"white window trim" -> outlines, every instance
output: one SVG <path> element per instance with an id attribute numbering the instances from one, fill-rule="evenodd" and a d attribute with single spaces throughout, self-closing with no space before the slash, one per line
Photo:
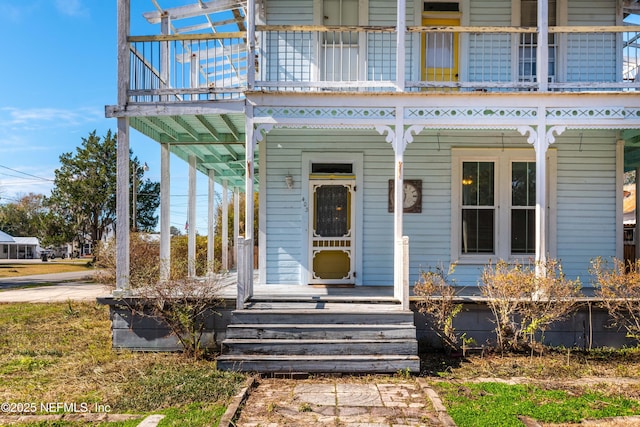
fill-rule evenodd
<path id="1" fill-rule="evenodd" d="M 458 264 L 485 264 L 499 260 L 516 261 L 527 263 L 533 260 L 535 254 L 522 254 L 512 255 L 510 250 L 511 228 L 511 193 L 510 189 L 511 163 L 516 162 L 535 162 L 535 152 L 533 148 L 501 149 L 478 149 L 452 148 L 451 183 L 451 261 Z M 462 254 L 460 227 L 462 204 L 461 179 L 462 163 L 466 161 L 488 161 L 495 162 L 494 192 L 495 220 L 494 238 L 495 244 L 495 253 L 489 254 Z M 550 256 L 555 256 L 556 240 L 555 242 L 556 228 L 555 224 L 556 210 L 557 154 L 555 149 L 548 149 L 547 154 L 547 204 L 546 209 L 548 220 L 548 234 L 551 238 L 549 248 Z"/>

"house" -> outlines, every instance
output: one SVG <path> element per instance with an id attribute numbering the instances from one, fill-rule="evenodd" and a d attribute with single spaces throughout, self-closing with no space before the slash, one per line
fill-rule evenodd
<path id="1" fill-rule="evenodd" d="M 131 16 L 131 0 L 118 0 L 118 100 L 105 113 L 118 121 L 118 230 L 118 294 L 128 294 L 128 136 L 132 127 L 158 142 L 162 160 L 161 199 L 161 261 L 165 278 L 169 247 L 169 152 L 189 163 L 190 223 L 195 223 L 195 174 L 208 175 L 210 195 L 215 181 L 234 191 L 259 192 L 259 233 L 247 227 L 238 242 L 237 317 L 267 288 L 290 296 L 340 292 L 355 299 L 366 288 L 369 300 L 390 296 L 402 313 L 410 311 L 410 286 L 424 267 L 455 263 L 457 284 L 475 287 L 484 264 L 501 259 L 543 262 L 548 258 L 560 259 L 568 277 L 580 277 L 587 288 L 591 258 L 623 256 L 623 171 L 639 167 L 640 111 L 638 71 L 640 27 L 634 24 L 640 5 L 634 0 L 565 0 L 341 0 L 153 1 L 143 16 Z M 154 29 L 145 35 L 132 35 L 131 24 L 143 18 Z M 253 224 L 253 198 L 247 197 L 245 224 Z M 252 274 L 254 244 L 258 246 L 259 275 Z M 195 243 L 191 244 L 188 256 L 194 257 Z"/>
<path id="2" fill-rule="evenodd" d="M 39 242 L 38 238 L 34 237 L 14 237 L 4 232 L 0 231 L 0 259 L 37 259 L 40 251 Z"/>

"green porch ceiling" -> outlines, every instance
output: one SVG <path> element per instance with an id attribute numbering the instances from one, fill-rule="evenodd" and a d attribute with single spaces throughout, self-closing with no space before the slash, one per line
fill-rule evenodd
<path id="1" fill-rule="evenodd" d="M 216 182 L 221 183 L 226 179 L 229 186 L 244 189 L 245 183 L 245 113 L 232 113 L 228 114 L 157 116 L 131 117 L 130 126 L 157 142 L 170 144 L 170 151 L 181 159 L 187 162 L 190 156 L 195 156 L 198 171 L 208 176 L 209 170 L 214 170 Z M 258 181 L 258 152 L 255 156 L 254 185 L 257 191 Z"/>

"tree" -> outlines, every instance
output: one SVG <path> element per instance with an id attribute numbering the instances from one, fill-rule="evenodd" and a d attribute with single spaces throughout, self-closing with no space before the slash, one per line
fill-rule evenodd
<path id="1" fill-rule="evenodd" d="M 180 230 L 176 227 L 174 226 L 170 226 L 170 232 L 171 236 L 180 236 L 182 234 Z"/>
<path id="2" fill-rule="evenodd" d="M 136 231 L 149 232 L 153 231 L 157 225 L 159 217 L 155 214 L 160 202 L 160 184 L 152 181 L 148 179 L 143 182 L 141 176 L 136 179 L 137 187 L 136 208 L 135 212 L 137 217 L 136 224 L 132 224 L 132 230 Z M 141 174 L 141 168 L 137 168 L 138 174 Z M 137 158 L 132 161 L 137 164 Z"/>
<path id="3" fill-rule="evenodd" d="M 87 138 L 83 138 L 81 146 L 76 148 L 75 153 L 70 152 L 60 155 L 61 167 L 55 171 L 54 187 L 48 203 L 52 210 L 63 218 L 70 232 L 81 244 L 88 240 L 92 243 L 100 241 L 105 233 L 111 229 L 115 230 L 116 212 L 116 184 L 117 170 L 116 166 L 117 146 L 116 140 L 110 131 L 101 139 L 94 130 Z M 150 228 L 155 227 L 154 214 L 159 202 L 159 188 L 148 180 L 140 185 L 145 196 L 138 200 L 138 218 L 144 218 L 138 223 Z M 133 159 L 134 169 L 140 172 L 138 178 L 142 178 L 142 170 L 137 159 Z"/>

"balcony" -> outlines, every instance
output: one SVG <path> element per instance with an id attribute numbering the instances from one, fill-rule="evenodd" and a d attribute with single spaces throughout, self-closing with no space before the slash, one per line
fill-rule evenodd
<path id="1" fill-rule="evenodd" d="M 245 32 L 190 35 L 129 37 L 131 55 L 129 98 L 130 103 L 184 102 L 241 100 L 247 90 L 278 92 L 300 91 L 304 92 L 377 91 L 411 92 L 426 91 L 512 92 L 535 91 L 637 91 L 640 87 L 638 69 L 640 65 L 640 27 L 549 27 L 548 43 L 540 47 L 535 29 L 518 27 L 408 27 L 404 39 L 404 60 L 399 64 L 397 53 L 398 44 L 396 28 L 387 27 L 256 26 L 256 51 L 250 55 Z M 537 64 L 539 47 L 547 50 L 548 63 L 545 70 Z M 538 76 L 544 76 L 547 82 L 541 82 Z M 404 78 L 398 79 L 399 68 Z M 250 59 L 255 67 L 247 67 Z M 255 82 L 250 88 L 247 81 Z"/>

